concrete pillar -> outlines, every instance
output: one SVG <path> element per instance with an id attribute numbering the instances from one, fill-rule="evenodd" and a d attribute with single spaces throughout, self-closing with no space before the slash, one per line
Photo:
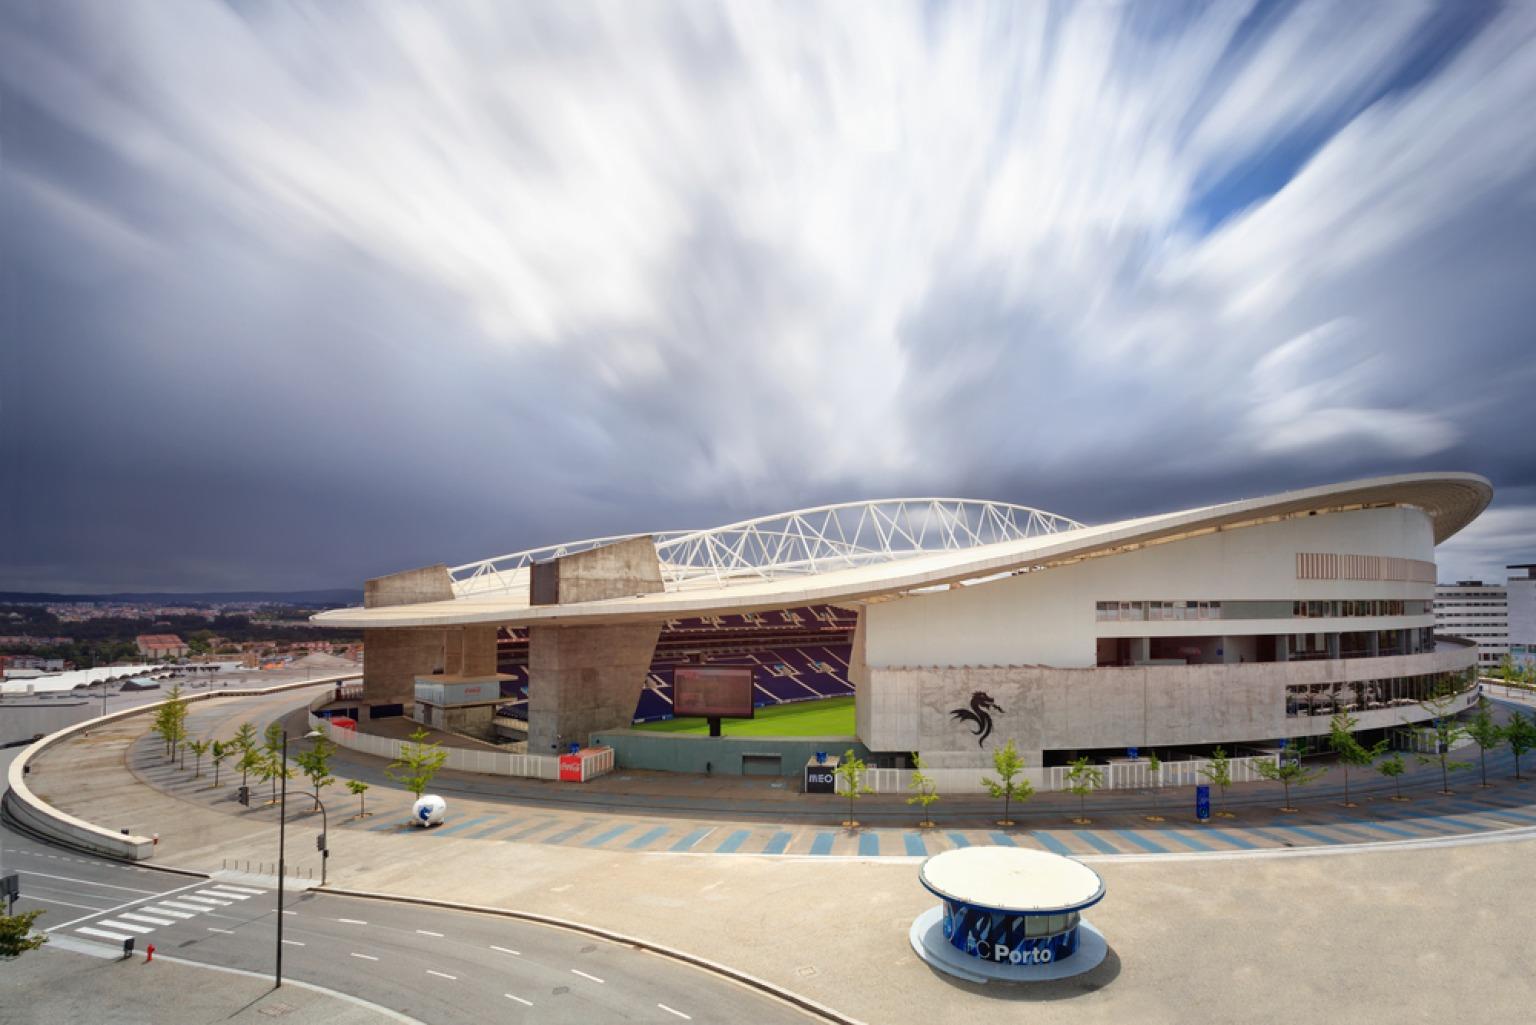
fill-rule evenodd
<path id="1" fill-rule="evenodd" d="M 1336 632 L 1330 632 L 1325 635 L 1327 650 L 1327 656 L 1329 660 L 1338 660 L 1340 657 L 1340 635 Z"/>
<path id="2" fill-rule="evenodd" d="M 1143 664 L 1150 659 L 1150 638 L 1144 637 L 1129 638 L 1129 654 L 1131 665 Z"/>
<path id="3" fill-rule="evenodd" d="M 551 754 L 571 743 L 586 745 L 592 732 L 629 727 L 654 654 L 660 623 L 633 625 L 532 625 L 529 630 L 529 754 Z M 631 539 L 554 560 L 554 565 L 535 567 L 530 584 L 539 605 L 577 603 L 664 591 L 653 541 L 649 536 Z"/>
<path id="4" fill-rule="evenodd" d="M 414 681 L 416 676 L 444 670 L 444 630 L 429 628 L 380 628 L 364 630 L 364 702 L 369 705 L 401 704 L 408 714 L 414 702 Z M 406 571 L 366 581 L 364 603 L 367 608 L 450 600 L 454 597 L 451 578 L 445 565 L 439 565 Z M 492 627 L 491 640 L 491 658 L 494 665 L 494 631 Z"/>
<path id="5" fill-rule="evenodd" d="M 1373 630 L 1368 633 L 1368 640 L 1367 649 L 1369 657 L 1375 657 L 1379 656 L 1379 631 Z"/>
<path id="6" fill-rule="evenodd" d="M 1289 661 L 1289 648 L 1290 636 L 1285 634 L 1276 636 L 1275 642 L 1275 658 L 1277 662 L 1285 662 Z"/>

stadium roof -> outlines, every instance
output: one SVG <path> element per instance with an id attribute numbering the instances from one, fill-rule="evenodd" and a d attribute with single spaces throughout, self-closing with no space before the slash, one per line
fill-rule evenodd
<path id="1" fill-rule="evenodd" d="M 1373 478 L 1094 526 L 1026 507 L 951 499 L 912 499 L 818 507 L 707 530 L 654 534 L 665 587 L 658 593 L 577 603 L 532 606 L 529 600 L 528 565 L 637 535 L 596 539 L 518 553 L 453 568 L 455 598 L 443 601 L 327 611 L 312 618 L 319 625 L 339 627 L 419 627 L 469 624 L 580 623 L 654 621 L 705 614 L 867 601 L 922 589 L 974 583 L 1004 575 L 1292 517 L 1364 508 L 1403 506 L 1419 508 L 1431 518 L 1436 543 L 1446 540 L 1477 517 L 1492 499 L 1492 483 L 1475 473 L 1436 473 Z"/>

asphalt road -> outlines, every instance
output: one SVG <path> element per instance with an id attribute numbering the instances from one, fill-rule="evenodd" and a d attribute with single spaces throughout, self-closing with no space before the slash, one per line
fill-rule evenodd
<path id="1" fill-rule="evenodd" d="M 357 997 L 431 1025 L 488 1021 L 559 1023 L 648 1022 L 705 1022 L 804 1023 L 813 1019 L 798 1009 L 713 974 L 653 954 L 560 929 L 500 917 L 310 893 L 288 893 L 284 918 L 284 976 Z M 0 821 L 0 867 L 20 873 L 22 895 L 17 910 L 45 909 L 39 926 L 58 936 L 120 949 L 123 936 L 133 936 L 140 954 L 153 942 L 159 954 L 207 964 L 270 974 L 276 947 L 276 893 L 270 886 L 245 879 L 226 881 L 163 873 L 58 849 L 18 833 Z M 0 750 L 0 773 L 18 752 Z M 729 962 L 729 950 L 715 956 Z"/>

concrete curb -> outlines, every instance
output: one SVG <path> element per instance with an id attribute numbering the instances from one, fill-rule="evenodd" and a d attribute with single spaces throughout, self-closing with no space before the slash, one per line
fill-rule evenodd
<path id="1" fill-rule="evenodd" d="M 405 895 L 331 887 L 315 887 L 310 892 L 355 898 L 425 906 L 500 916 L 563 929 L 643 950 L 716 974 L 776 998 L 837 1025 L 867 1025 L 862 1020 L 846 1015 L 809 998 L 740 970 L 672 947 L 568 919 L 504 908 Z"/>
<path id="2" fill-rule="evenodd" d="M 134 716 L 148 713 L 164 705 L 163 701 L 131 708 L 71 725 L 30 744 L 13 760 L 8 770 L 6 791 L 0 805 L 13 821 L 39 838 L 81 851 L 122 861 L 144 861 L 153 857 L 154 843 L 151 837 L 124 835 L 59 811 L 32 793 L 25 780 L 29 761 L 47 749 L 84 731 Z M 231 689 L 184 696 L 183 700 L 192 703 L 228 698 L 256 697 L 338 682 L 357 677 L 361 673 L 349 673 L 317 679 L 276 685 L 272 687 Z"/>

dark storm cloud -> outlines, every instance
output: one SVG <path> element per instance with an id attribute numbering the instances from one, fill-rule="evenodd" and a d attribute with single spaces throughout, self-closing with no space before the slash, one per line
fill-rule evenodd
<path id="1" fill-rule="evenodd" d="M 1522 125 L 1536 96 L 1536 17 L 1525 7 L 1470 16 L 1399 6 L 1229 4 L 1152 18 L 1168 8 L 848 6 L 825 8 L 498 4 L 307 6 L 19 3 L 0 12 L 4 280 L 0 280 L 0 589 L 301 588 L 599 533 L 701 525 L 823 501 L 929 492 L 1013 499 L 1093 522 L 1387 471 L 1473 468 L 1502 489 L 1493 512 L 1442 552 L 1443 576 L 1483 575 L 1536 554 L 1536 465 L 1532 437 L 1536 145 Z"/>

